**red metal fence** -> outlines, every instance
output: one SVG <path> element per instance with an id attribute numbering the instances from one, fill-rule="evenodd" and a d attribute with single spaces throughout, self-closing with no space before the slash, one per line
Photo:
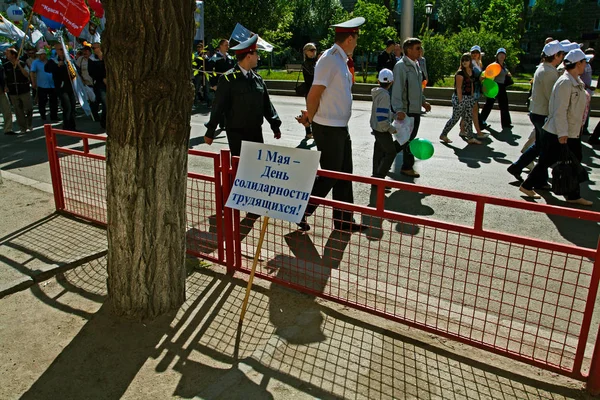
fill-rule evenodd
<path id="1" fill-rule="evenodd" d="M 308 234 L 297 231 L 294 224 L 277 220 L 268 228 L 256 276 L 362 310 L 580 380 L 587 380 L 590 390 L 600 390 L 600 345 L 594 346 L 598 321 L 593 320 L 600 274 L 598 250 L 495 231 L 485 228 L 486 212 L 501 206 L 508 215 L 520 212 L 599 222 L 599 213 L 450 191 L 320 170 L 318 175 L 350 180 L 358 184 L 375 185 L 369 206 L 342 203 L 322 198 L 310 198 L 320 206 L 309 220 L 313 228 Z M 254 220 L 224 206 L 235 174 L 237 159 L 231 160 L 227 150 L 219 154 L 190 150 L 189 155 L 213 164 L 209 175 L 188 172 L 188 253 L 226 265 L 229 271 L 249 271 L 258 240 L 258 229 L 253 229 Z M 89 140 L 106 141 L 106 137 L 56 130 L 46 126 L 46 135 L 57 210 L 105 224 L 106 218 L 104 154 L 93 154 Z M 389 210 L 386 206 L 385 185 L 401 190 L 401 195 L 422 194 L 444 197 L 450 205 L 457 200 L 473 203 L 473 224 L 462 225 Z M 332 229 L 331 211 L 334 207 L 353 211 L 356 219 L 370 228 L 359 236 Z M 83 142 L 82 150 L 57 146 L 57 136 L 79 137 Z"/>

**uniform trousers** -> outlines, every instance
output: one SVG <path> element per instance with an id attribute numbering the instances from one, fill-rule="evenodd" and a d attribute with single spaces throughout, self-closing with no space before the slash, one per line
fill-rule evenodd
<path id="1" fill-rule="evenodd" d="M 242 141 L 246 141 L 260 143 L 264 143 L 261 126 L 255 128 L 235 129 L 226 129 L 227 136 L 230 150 L 232 156 L 240 156 Z"/>
<path id="2" fill-rule="evenodd" d="M 348 127 L 338 127 L 326 126 L 313 122 L 312 125 L 312 131 L 313 137 L 318 149 L 321 153 L 320 158 L 320 166 L 322 169 L 352 174 L 353 169 L 351 141 L 348 129 Z M 326 197 L 332 189 L 333 191 L 332 199 L 349 203 L 354 203 L 352 181 L 334 179 L 321 176 L 317 176 L 311 195 L 318 197 Z M 344 222 L 353 222 L 352 212 L 338 209 L 333 209 L 334 224 Z M 314 204 L 309 204 L 304 215 L 309 216 L 315 211 L 318 206 Z"/>

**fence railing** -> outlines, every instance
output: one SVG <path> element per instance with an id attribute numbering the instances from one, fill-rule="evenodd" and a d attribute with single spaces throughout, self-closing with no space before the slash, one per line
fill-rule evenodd
<path id="1" fill-rule="evenodd" d="M 318 175 L 373 186 L 370 204 L 365 206 L 312 197 L 310 201 L 320 206 L 309 220 L 313 229 L 308 233 L 299 232 L 293 224 L 279 220 L 269 225 L 256 274 L 265 279 L 502 355 L 529 364 L 587 382 L 590 391 L 600 391 L 600 346 L 596 334 L 598 322 L 593 320 L 600 275 L 598 250 L 486 229 L 486 213 L 491 208 L 503 207 L 508 215 L 519 212 L 558 216 L 574 221 L 583 220 L 600 222 L 600 213 L 457 192 L 328 171 L 319 170 Z M 188 155 L 202 161 L 207 174 L 188 173 L 187 203 L 188 253 L 226 265 L 229 272 L 248 272 L 259 239 L 253 217 L 225 207 L 238 162 L 225 151 L 214 153 L 190 150 Z M 93 152 L 97 146 L 89 141 L 105 141 L 107 137 L 57 130 L 45 126 L 55 203 L 58 210 L 100 223 L 106 223 L 105 156 Z M 415 196 L 439 196 L 451 202 L 466 201 L 473 204 L 473 223 L 465 225 L 390 210 L 386 203 L 385 186 L 396 188 L 409 201 Z M 332 229 L 332 208 L 350 210 L 368 229 L 361 235 Z M 58 136 L 76 137 L 83 141 L 80 148 L 58 146 Z"/>

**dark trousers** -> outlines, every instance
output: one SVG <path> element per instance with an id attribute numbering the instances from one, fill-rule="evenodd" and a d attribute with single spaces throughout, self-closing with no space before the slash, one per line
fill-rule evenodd
<path id="1" fill-rule="evenodd" d="M 347 127 L 336 127 L 326 126 L 313 122 L 312 127 L 313 137 L 318 149 L 321 153 L 320 158 L 320 166 L 322 169 L 347 173 L 352 173 L 353 169 L 351 141 Z M 353 194 L 352 182 L 345 180 L 340 180 L 318 176 L 315 181 L 311 195 L 319 197 L 326 197 L 333 188 L 332 200 L 354 203 Z M 334 223 L 343 221 L 348 222 L 353 221 L 352 212 L 338 209 L 334 209 L 333 212 Z M 305 213 L 308 217 L 316 210 L 317 206 L 313 204 L 309 204 Z"/>
<path id="2" fill-rule="evenodd" d="M 105 128 L 106 126 L 107 109 L 106 106 L 106 88 L 94 88 L 94 92 L 96 96 L 96 115 L 99 115 L 99 120 L 102 127 Z M 99 114 L 100 108 L 101 108 L 103 113 Z"/>
<path id="3" fill-rule="evenodd" d="M 591 143 L 600 141 L 600 120 L 594 129 L 594 130 L 590 138 L 589 137 L 589 142 Z"/>
<path id="4" fill-rule="evenodd" d="M 420 120 L 421 116 L 420 114 L 413 114 L 409 113 L 408 116 L 414 118 L 414 127 L 408 142 L 404 145 L 403 152 L 403 162 L 401 170 L 409 170 L 413 169 L 413 164 L 414 166 L 415 159 L 414 155 L 410 152 L 409 142 L 416 138 L 420 124 Z"/>
<path id="5" fill-rule="evenodd" d="M 58 91 L 58 96 L 60 100 L 62 109 L 63 117 L 63 129 L 68 130 L 76 130 L 75 117 L 75 113 L 76 105 L 75 96 L 73 91 L 68 89 L 62 89 Z"/>
<path id="6" fill-rule="evenodd" d="M 506 86 L 503 84 L 498 84 L 499 88 L 498 95 L 494 98 L 487 98 L 486 102 L 481 112 L 479 119 L 480 123 L 486 121 L 493 107 L 496 100 L 498 100 L 499 109 L 500 109 L 501 122 L 501 126 L 505 128 L 509 127 L 512 123 L 508 107 L 508 99 L 506 90 Z"/>
<path id="7" fill-rule="evenodd" d="M 519 172 L 520 172 L 540 155 L 543 144 L 543 126 L 547 117 L 539 114 L 530 113 L 529 117 L 535 129 L 535 143 L 530 146 L 513 165 L 515 165 Z M 548 177 L 546 170 L 546 174 L 542 181 L 537 184 L 546 185 Z"/>
<path id="8" fill-rule="evenodd" d="M 54 88 L 47 88 L 37 87 L 38 101 L 38 106 L 41 118 L 46 120 L 46 106 L 49 101 L 50 113 L 50 117 L 53 121 L 58 119 L 58 98 L 56 92 Z"/>
<path id="9" fill-rule="evenodd" d="M 554 134 L 544 131 L 541 151 L 539 161 L 529 175 L 522 185 L 525 189 L 532 190 L 547 174 L 548 169 L 559 160 L 561 152 L 561 145 L 558 140 L 558 136 Z M 567 144 L 570 150 L 580 162 L 582 158 L 581 140 L 578 138 L 569 138 Z M 575 191 L 566 195 L 565 196 L 567 200 L 575 200 L 581 198 L 579 186 Z"/>
<path id="10" fill-rule="evenodd" d="M 373 162 L 372 177 L 385 178 L 393 163 L 397 154 L 401 149 L 399 144 L 389 132 L 385 132 L 373 131 L 372 133 L 375 139 L 373 154 Z"/>
<path id="11" fill-rule="evenodd" d="M 228 140 L 230 151 L 232 156 L 240 156 L 242 141 L 246 141 L 260 143 L 264 143 L 261 127 L 253 129 L 227 129 L 226 132 Z"/>

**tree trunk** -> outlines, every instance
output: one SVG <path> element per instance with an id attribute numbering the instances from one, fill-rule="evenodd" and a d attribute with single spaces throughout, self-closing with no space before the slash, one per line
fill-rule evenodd
<path id="1" fill-rule="evenodd" d="M 107 22 L 103 44 L 104 58 L 107 70 L 108 106 L 107 133 L 108 273 L 108 301 L 115 314 L 134 319 L 150 319 L 179 307 L 185 301 L 185 251 L 187 156 L 193 95 L 191 76 L 195 2 L 191 0 L 103 0 Z"/>

